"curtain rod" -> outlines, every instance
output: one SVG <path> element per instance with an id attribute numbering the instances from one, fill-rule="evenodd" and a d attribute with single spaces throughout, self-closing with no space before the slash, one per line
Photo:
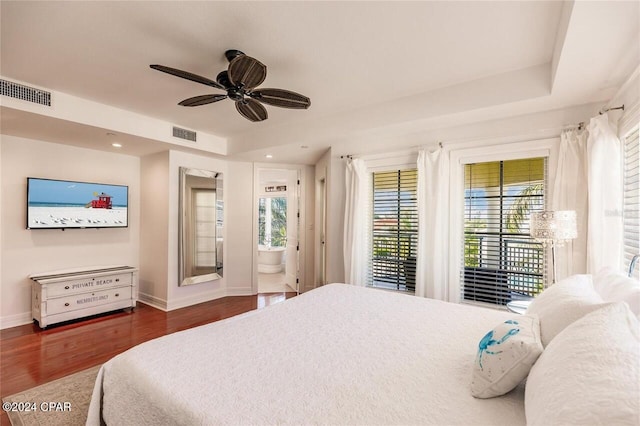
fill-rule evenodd
<path id="1" fill-rule="evenodd" d="M 351 155 L 341 155 L 340 158 L 342 159 L 346 158 L 351 160 L 352 158 L 353 160 L 353 156 Z"/>
<path id="2" fill-rule="evenodd" d="M 607 108 L 603 107 L 599 112 L 600 115 L 602 115 L 607 112 L 615 110 L 620 110 L 624 111 L 625 110 L 625 106 L 623 103 L 621 106 L 617 107 L 613 107 Z"/>

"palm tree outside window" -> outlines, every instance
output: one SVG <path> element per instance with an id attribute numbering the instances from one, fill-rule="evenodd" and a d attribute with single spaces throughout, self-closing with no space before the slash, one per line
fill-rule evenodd
<path id="1" fill-rule="evenodd" d="M 464 171 L 465 176 L 464 247 L 462 275 L 464 283 L 462 299 L 503 305 L 512 300 L 532 298 L 544 288 L 545 255 L 542 245 L 529 236 L 529 219 L 531 211 L 543 210 L 545 204 L 546 158 L 541 158 L 467 164 Z"/>
<path id="2" fill-rule="evenodd" d="M 287 197 L 268 197 L 259 199 L 259 204 L 258 229 L 259 235 L 258 244 L 273 247 L 286 247 L 287 225 Z"/>

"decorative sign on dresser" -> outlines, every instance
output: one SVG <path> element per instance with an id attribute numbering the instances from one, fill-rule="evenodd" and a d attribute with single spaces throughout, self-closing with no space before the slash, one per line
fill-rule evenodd
<path id="1" fill-rule="evenodd" d="M 32 282 L 32 315 L 42 329 L 52 324 L 106 312 L 128 308 L 135 308 L 138 294 L 137 269 L 129 266 L 111 266 L 107 267 L 97 267 L 29 275 Z"/>

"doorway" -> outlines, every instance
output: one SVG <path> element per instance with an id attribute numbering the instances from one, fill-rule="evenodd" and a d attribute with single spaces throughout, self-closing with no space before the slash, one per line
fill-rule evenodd
<path id="1" fill-rule="evenodd" d="M 259 169 L 258 173 L 256 197 L 257 209 L 257 277 L 258 293 L 275 293 L 298 292 L 298 256 L 299 208 L 298 171 L 283 169 Z"/>

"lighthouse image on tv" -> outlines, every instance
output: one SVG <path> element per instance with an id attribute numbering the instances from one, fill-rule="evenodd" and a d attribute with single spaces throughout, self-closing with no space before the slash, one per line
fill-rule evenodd
<path id="1" fill-rule="evenodd" d="M 33 178 L 28 178 L 27 187 L 28 210 L 27 215 L 27 228 L 32 229 L 63 228 L 97 228 L 128 227 L 128 186 Z"/>

